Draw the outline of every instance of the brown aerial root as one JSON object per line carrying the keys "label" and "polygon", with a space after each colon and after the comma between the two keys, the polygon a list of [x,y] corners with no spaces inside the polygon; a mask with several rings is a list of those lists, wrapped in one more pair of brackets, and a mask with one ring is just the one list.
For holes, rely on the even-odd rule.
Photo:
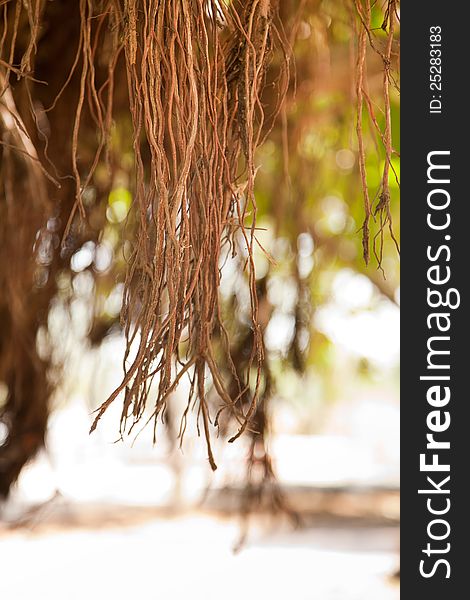
{"label": "brown aerial root", "polygon": [[[12,34],[7,40],[6,30],[0,31],[0,55],[9,59],[0,61],[0,260],[0,381],[5,387],[6,392],[0,406],[0,423],[8,432],[0,442],[0,498],[6,496],[25,464],[44,445],[49,407],[50,385],[47,375],[51,365],[48,358],[40,356],[36,344],[38,321],[37,313],[42,313],[47,305],[44,293],[32,292],[38,269],[32,251],[39,245],[37,234],[50,207],[46,183],[57,183],[41,164],[34,145],[28,135],[27,128],[16,103],[9,82],[10,76],[31,78],[34,43],[27,44],[20,66],[10,68],[13,57],[14,42],[18,32],[20,10],[16,8]],[[37,35],[38,4],[27,6],[32,35]]]}
{"label": "brown aerial root", "polygon": [[[130,106],[134,128],[136,240],[128,271],[122,317],[128,342],[123,382],[100,408],[92,426],[92,431],[107,408],[122,391],[125,395],[121,423],[121,433],[139,421],[150,398],[150,383],[155,382],[153,419],[155,424],[184,372],[192,381],[188,405],[197,398],[211,468],[216,468],[210,444],[211,419],[206,393],[206,381],[209,375],[223,403],[240,424],[234,440],[247,428],[257,406],[260,370],[263,359],[263,347],[259,323],[253,255],[255,239],[256,205],[253,189],[256,170],[254,155],[263,135],[264,113],[260,98],[273,41],[280,39],[273,28],[276,15],[274,3],[267,0],[224,3],[203,0],[157,1],[126,0],[123,7],[116,2],[117,19],[123,29]],[[230,361],[229,341],[222,320],[218,294],[221,260],[228,251],[244,253],[250,293],[253,342],[246,372],[254,372],[253,393],[250,406],[242,408],[239,401],[228,393],[218,366],[224,353],[224,362]],[[221,343],[214,347],[214,333],[220,334]]]}
{"label": "brown aerial root", "polygon": [[[294,527],[301,525],[302,521],[300,516],[291,505],[277,478],[273,465],[273,461],[268,449],[268,428],[266,408],[264,403],[256,412],[255,420],[257,431],[250,434],[250,442],[247,460],[247,467],[240,508],[241,518],[241,529],[240,536],[234,548],[235,552],[239,551],[245,544],[249,529],[250,519],[257,511],[267,511],[276,516],[282,515],[288,518]],[[269,396],[269,383],[266,392]]]}
{"label": "brown aerial root", "polygon": [[[357,36],[357,55],[355,72],[357,108],[356,115],[356,130],[358,142],[359,170],[364,199],[364,210],[365,214],[362,229],[362,241],[364,262],[368,265],[370,258],[370,220],[378,217],[378,230],[374,235],[372,245],[374,255],[377,261],[378,267],[383,272],[382,266],[384,239],[384,231],[388,228],[390,236],[399,253],[399,245],[394,233],[390,205],[391,197],[389,179],[391,169],[397,178],[392,163],[392,157],[395,152],[392,142],[390,98],[390,84],[396,85],[392,76],[392,60],[396,19],[398,19],[398,0],[387,0],[381,29],[387,33],[385,48],[381,51],[374,40],[371,28],[371,11],[373,5],[370,0],[353,0],[355,9],[360,21]],[[363,121],[364,107],[372,124],[373,130],[384,148],[385,158],[380,187],[375,197],[378,201],[374,209],[371,201],[367,183],[366,156],[363,127]],[[383,63],[383,78],[382,83],[384,126],[381,130],[376,118],[373,105],[367,90],[367,54],[368,44],[379,55]]]}
{"label": "brown aerial root", "polygon": [[[81,225],[88,230],[92,210],[85,201],[86,192],[96,192],[98,167],[110,167],[113,131],[132,125],[133,172],[129,186],[134,198],[128,225],[133,243],[127,268],[121,321],[127,340],[122,383],[98,409],[92,431],[108,407],[122,394],[121,435],[149,416],[156,426],[176,388],[185,377],[190,383],[188,408],[195,405],[213,469],[215,465],[209,434],[218,421],[206,390],[215,389],[223,411],[238,428],[228,436],[232,441],[245,432],[256,432],[256,413],[264,401],[262,391],[264,353],[254,263],[257,210],[255,195],[256,150],[270,131],[289,84],[289,44],[278,15],[278,0],[78,0],[74,3],[31,0],[24,2],[0,2],[0,93],[1,149],[7,175],[0,199],[17,207],[27,190],[31,203],[26,210],[11,211],[10,244],[21,243],[13,235],[24,226],[24,258],[31,261],[30,281],[24,283],[23,298],[34,285],[35,258],[31,252],[36,235],[47,222],[50,199],[60,215],[62,247],[57,249],[50,269],[64,267],[77,247]],[[390,121],[390,84],[397,10],[397,0],[387,0],[383,29],[387,32],[385,45],[378,50],[370,28],[371,0],[353,0],[359,18],[357,72],[359,161],[365,198],[364,257],[368,262],[372,220],[377,217],[381,225],[374,238],[374,251],[380,266],[385,229],[392,231],[389,180],[393,150]],[[219,292],[222,262],[229,254],[237,255],[249,290],[250,341],[242,373],[238,372],[230,353],[234,337],[224,321]],[[367,187],[362,116],[367,113],[386,154],[381,187],[372,202]],[[367,43],[382,57],[385,128],[379,129],[367,88]],[[54,55],[58,21],[69,12],[75,16],[69,23],[66,58]],[[49,85],[39,83],[40,50]],[[41,315],[45,316],[56,285],[51,282]],[[229,365],[235,384],[221,369]],[[57,71],[48,68],[53,55]],[[306,2],[298,2],[298,18]],[[269,62],[276,51],[279,60]]]}
{"label": "brown aerial root", "polygon": [[[73,7],[74,20],[71,61],[61,61],[55,94],[49,94],[40,114],[35,109],[37,94],[35,71],[38,47],[48,46],[48,19],[61,13],[61,4],[32,0],[28,2],[0,3],[0,109],[6,132],[1,141],[5,157],[13,153],[27,163],[33,198],[46,205],[51,183],[68,191],[61,196],[61,235],[63,256],[73,251],[80,223],[85,224],[90,216],[83,194],[94,186],[96,167],[109,164],[113,119],[132,119],[134,163],[132,226],[134,244],[127,270],[121,320],[127,340],[123,382],[98,409],[91,431],[112,402],[123,392],[121,435],[143,419],[150,404],[155,427],[179,381],[187,376],[191,382],[188,406],[196,403],[207,443],[210,465],[216,467],[209,440],[213,417],[206,394],[209,379],[226,409],[238,425],[232,441],[248,429],[258,404],[261,366],[264,358],[253,260],[257,209],[254,194],[255,152],[271,127],[289,81],[286,44],[279,24],[277,0],[235,0],[229,3],[210,0],[79,0]],[[234,364],[230,356],[230,337],[223,322],[219,294],[222,261],[228,253],[240,254],[250,293],[252,343],[243,383],[234,398],[228,391],[219,364]],[[270,94],[276,99],[266,116],[262,99],[268,65],[276,47],[281,48],[278,79],[270,82]],[[74,114],[55,131],[42,128],[41,122],[53,123],[64,106],[65,97]],[[23,100],[20,113],[9,106],[13,77]],[[125,72],[129,93],[118,90],[114,80]],[[29,233],[35,234],[48,218],[41,212]],[[250,405],[242,405],[241,397],[247,388],[252,391]],[[64,147],[57,165],[57,137],[63,137]],[[119,97],[119,110],[114,104]]]}

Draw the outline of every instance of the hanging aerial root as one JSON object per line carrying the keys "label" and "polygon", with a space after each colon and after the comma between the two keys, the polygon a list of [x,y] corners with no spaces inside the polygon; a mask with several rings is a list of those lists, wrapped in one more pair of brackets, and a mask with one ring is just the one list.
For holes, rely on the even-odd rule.
{"label": "hanging aerial root", "polygon": [[[226,411],[232,415],[238,427],[231,440],[248,430],[259,401],[260,375],[264,354],[258,314],[254,257],[257,208],[254,194],[255,152],[269,130],[288,85],[287,50],[278,18],[276,0],[236,0],[229,3],[212,0],[81,0],[76,4],[77,32],[69,68],[57,89],[56,96],[42,111],[52,120],[59,103],[75,94],[74,117],[70,120],[66,162],[75,187],[70,211],[65,215],[62,242],[63,250],[72,247],[77,224],[88,218],[85,196],[98,166],[109,162],[117,69],[125,70],[128,88],[125,111],[131,117],[133,130],[134,171],[132,221],[134,243],[127,271],[121,319],[127,340],[123,381],[98,410],[91,429],[95,429],[101,416],[122,392],[124,397],[121,424],[121,436],[150,414],[155,423],[163,415],[169,398],[185,375],[191,380],[189,404],[196,403],[207,441],[210,463],[216,468],[210,445],[212,418],[207,392],[210,380]],[[228,253],[241,253],[250,296],[252,343],[243,383],[234,398],[229,392],[219,365],[230,364],[230,336],[223,322],[219,296],[221,264]],[[5,105],[11,76],[34,82],[35,55],[43,30],[42,17],[55,3],[33,0],[27,3],[7,3],[0,8],[8,30],[0,39],[1,94]],[[31,145],[27,134],[14,150],[38,156],[37,169],[55,168],[48,156],[48,139],[34,115],[37,133]],[[268,65],[276,47],[280,48],[277,80],[269,82],[269,94],[276,99],[265,116],[263,96]],[[18,61],[17,37],[28,40]],[[252,390],[250,405],[240,402],[246,388]],[[33,91],[26,87],[32,112],[35,116]],[[92,150],[83,159],[83,146]]]}
{"label": "hanging aerial root", "polygon": [[[223,3],[199,0],[163,1],[126,0],[120,18],[123,31],[131,113],[133,122],[136,178],[134,203],[138,222],[135,246],[126,282],[123,315],[128,344],[123,382],[99,409],[91,430],[108,407],[122,391],[125,397],[121,422],[121,433],[141,419],[149,398],[149,384],[155,380],[155,392],[153,418],[156,422],[184,372],[193,377],[191,391],[198,403],[211,466],[215,468],[210,442],[211,419],[206,394],[206,379],[210,377],[223,403],[239,423],[239,435],[246,429],[258,403],[259,373],[263,358],[253,257],[256,210],[254,194],[255,163],[254,154],[263,134],[264,114],[261,96],[274,39],[276,10],[269,0]],[[230,348],[219,305],[220,263],[227,251],[242,251],[246,257],[246,275],[250,291],[253,342],[247,372],[258,372],[252,385],[254,389],[251,406],[243,407],[229,395],[218,365],[222,354],[229,361]],[[129,360],[132,345],[135,358]]]}
{"label": "hanging aerial root", "polygon": [[[378,216],[378,230],[373,237],[372,248],[379,268],[383,271],[382,266],[384,239],[384,232],[387,227],[390,235],[399,253],[398,243],[394,234],[390,206],[391,197],[389,180],[391,169],[397,179],[392,163],[393,150],[391,124],[390,91],[391,82],[396,85],[392,75],[392,64],[396,22],[398,18],[398,0],[387,0],[381,29],[386,33],[385,47],[382,51],[374,40],[371,27],[372,11],[372,0],[353,0],[356,13],[360,21],[357,32],[357,53],[355,74],[357,107],[356,114],[356,130],[358,142],[359,170],[364,199],[364,219],[362,227],[362,241],[364,262],[368,265],[370,258],[370,221]],[[372,125],[373,132],[377,137],[385,150],[385,158],[380,187],[376,195],[377,205],[373,208],[367,183],[366,156],[363,127],[364,107]],[[383,83],[382,87],[383,101],[384,126],[381,130],[376,118],[374,108],[367,90],[367,53],[368,45],[379,55],[383,63]]]}

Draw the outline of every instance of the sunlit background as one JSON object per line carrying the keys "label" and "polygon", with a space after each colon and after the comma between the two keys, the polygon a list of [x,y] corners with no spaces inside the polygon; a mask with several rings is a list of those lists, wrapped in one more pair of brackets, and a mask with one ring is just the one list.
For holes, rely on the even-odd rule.
{"label": "sunlit background", "polygon": [[[88,434],[96,409],[122,381],[125,340],[119,324],[126,265],[134,232],[132,128],[127,110],[120,114],[112,133],[113,174],[100,164],[82,197],[89,219],[72,229],[73,247],[57,261],[64,222],[52,216],[36,235],[35,289],[45,294],[52,288],[46,317],[37,331],[37,357],[44,358],[54,389],[45,448],[24,469],[0,511],[0,600],[197,599],[398,600],[399,506],[399,258],[387,228],[380,270],[375,254],[380,255],[379,221],[371,219],[371,264],[365,265],[360,231],[364,217],[356,127],[355,67],[358,23],[351,4],[329,0],[280,3],[289,35],[295,37],[295,80],[270,137],[258,150],[255,194],[258,212],[254,260],[266,324],[264,339],[274,392],[269,401],[268,445],[279,486],[297,519],[263,509],[243,516],[248,447],[247,435],[229,445],[226,434],[212,441],[218,470],[211,473],[204,439],[199,436],[195,414],[191,412],[181,448],[177,436],[180,419],[186,407],[189,382],[183,378],[171,401],[173,431],[159,424],[154,446],[152,424],[118,440],[122,397],[109,407],[93,434]],[[377,199],[386,157],[376,128],[383,130],[383,64],[377,53],[369,51],[367,88],[371,99],[363,120],[367,182],[373,202]],[[250,325],[250,293],[243,265],[247,253],[242,244],[238,256],[223,255],[221,291],[223,309],[234,340],[242,339]],[[399,159],[391,156],[390,195],[395,235],[399,237]],[[371,23],[376,47],[384,46],[383,6],[372,2]],[[399,94],[391,85],[390,94],[394,149],[399,152]],[[7,388],[0,380],[0,408],[6,404]],[[0,449],[9,434],[0,420]],[[298,4],[304,7],[304,16],[293,26]]]}

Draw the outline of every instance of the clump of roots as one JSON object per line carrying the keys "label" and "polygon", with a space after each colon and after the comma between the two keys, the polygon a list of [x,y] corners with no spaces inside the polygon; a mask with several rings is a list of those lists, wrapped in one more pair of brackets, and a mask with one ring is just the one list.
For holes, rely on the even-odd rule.
{"label": "clump of roots", "polygon": [[[268,0],[226,3],[183,0],[179,2],[148,2],[144,8],[138,0],[127,0],[124,9],[114,8],[114,20],[122,26],[130,106],[134,132],[136,237],[127,275],[122,320],[128,341],[123,382],[100,408],[92,427],[120,393],[125,392],[120,431],[131,428],[143,417],[151,385],[155,381],[156,394],[152,416],[155,423],[184,374],[191,378],[190,404],[194,395],[197,399],[212,468],[216,467],[210,444],[211,417],[206,396],[206,380],[209,374],[221,400],[240,425],[234,439],[248,426],[257,404],[263,349],[259,326],[253,255],[256,204],[253,191],[255,174],[254,154],[264,132],[264,114],[261,97],[273,42],[278,39],[275,26],[275,5]],[[226,251],[244,252],[246,275],[249,282],[253,339],[247,371],[257,373],[251,405],[245,409],[228,393],[218,365],[221,359],[230,362],[228,336],[222,319],[218,293],[221,261]],[[219,351],[226,355],[217,357],[212,338],[217,331],[222,341]]]}
{"label": "clump of roots", "polygon": [[[207,443],[209,463],[216,468],[210,442],[210,429],[218,420],[208,404],[207,390],[212,387],[222,403],[221,412],[230,416],[231,442],[246,431],[254,435],[258,413],[265,400],[263,327],[254,264],[257,209],[254,190],[256,172],[255,153],[273,125],[289,84],[289,45],[278,15],[278,0],[78,0],[74,3],[31,0],[24,2],[0,2],[0,148],[3,160],[0,202],[4,216],[0,254],[4,263],[17,256],[0,275],[6,301],[0,304],[9,337],[18,340],[18,353],[1,355],[0,377],[23,398],[16,405],[29,402],[18,375],[27,356],[38,381],[46,382],[49,365],[32,351],[39,328],[47,327],[48,308],[57,291],[56,275],[60,268],[70,268],[70,258],[87,236],[98,239],[100,228],[89,225],[103,207],[89,202],[86,193],[100,189],[104,207],[113,177],[113,134],[117,123],[129,124],[133,160],[130,188],[134,198],[128,221],[132,242],[126,273],[121,322],[127,341],[122,382],[98,410],[91,429],[95,429],[106,409],[122,394],[121,436],[147,417],[156,426],[179,382],[186,376],[190,382],[188,407],[195,403]],[[365,198],[364,258],[369,261],[369,221],[376,216],[381,224],[374,240],[374,252],[381,264],[384,229],[392,231],[389,182],[392,152],[389,93],[398,2],[388,0],[383,28],[387,33],[385,48],[379,50],[384,66],[383,85],[385,128],[379,131],[386,157],[377,206],[370,201],[366,181],[362,112],[365,107],[373,123],[377,124],[366,88],[366,51],[370,33],[371,0],[353,0],[361,21],[357,61],[358,132],[361,175]],[[249,333],[241,370],[233,354],[233,336],[224,320],[219,294],[222,263],[228,255],[237,255],[249,290]],[[44,384],[42,427],[46,421],[48,392]],[[306,2],[296,4],[299,19]],[[265,476],[270,479],[271,467],[265,461]],[[47,245],[47,261],[40,256]]]}
{"label": "clump of roots", "polygon": [[[368,264],[370,259],[370,220],[378,218],[379,227],[373,238],[372,248],[379,268],[383,271],[382,266],[384,239],[384,232],[388,228],[390,235],[399,253],[399,246],[393,231],[393,226],[390,208],[390,170],[397,177],[392,164],[392,158],[395,153],[392,143],[390,92],[391,85],[398,87],[392,75],[392,65],[397,58],[395,32],[398,19],[398,0],[387,0],[384,12],[384,18],[381,28],[386,34],[384,48],[380,47],[374,38],[371,23],[373,2],[369,0],[353,0],[356,13],[360,22],[357,34],[356,80],[357,115],[356,128],[358,142],[360,174],[364,198],[364,207],[365,215],[362,227],[363,260]],[[363,126],[364,111],[368,114],[374,134],[385,150],[385,157],[380,188],[376,196],[378,200],[375,209],[370,199],[367,181],[366,160]],[[369,45],[383,62],[383,79],[382,84],[384,125],[381,129],[378,123],[373,105],[367,89],[367,51]]]}

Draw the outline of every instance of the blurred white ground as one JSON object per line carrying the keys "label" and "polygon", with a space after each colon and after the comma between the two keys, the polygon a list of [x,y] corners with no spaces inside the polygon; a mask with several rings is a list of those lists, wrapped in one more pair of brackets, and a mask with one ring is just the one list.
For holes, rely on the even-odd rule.
{"label": "blurred white ground", "polygon": [[[197,511],[197,502],[209,480],[204,447],[197,439],[184,456],[170,457],[164,443],[154,449],[143,437],[134,448],[97,438],[81,437],[76,430],[86,433],[89,420],[70,406],[53,418],[48,454],[44,453],[26,469],[8,504],[3,507],[4,522],[0,524],[0,600],[125,600],[132,598],[155,600],[255,600],[399,600],[399,588],[391,578],[398,566],[399,536],[397,525],[387,524],[387,509],[380,508],[381,518],[367,522],[313,516],[305,528],[295,530],[283,523],[252,521],[246,546],[237,554],[232,551],[240,535],[240,520]],[[396,457],[375,451],[363,440],[332,435],[302,436],[283,435],[272,441],[272,448],[281,482],[286,486],[303,486],[308,489],[390,486],[397,485]],[[240,452],[225,444],[225,454],[221,458],[222,467],[212,482],[220,487],[236,478],[240,468]],[[57,489],[61,496],[40,509],[27,524],[11,527],[29,508],[50,498]],[[158,507],[173,505],[177,480],[184,510],[175,516]],[[184,468],[173,470],[181,457]]]}
{"label": "blurred white ground", "polygon": [[155,600],[241,600],[286,600],[399,600],[399,589],[389,576],[397,567],[398,531],[394,528],[366,528],[318,526],[298,531],[285,531],[281,533],[252,533],[244,549],[234,555],[232,548],[238,534],[238,523],[232,520],[221,520],[206,514],[168,519],[157,518],[129,527],[83,528],[60,531],[34,530],[2,531],[0,535],[0,598],[7,600],[122,600],[132,598]]}
{"label": "blurred white ground", "polygon": [[[26,468],[8,504],[2,508],[4,522],[0,524],[0,600],[147,600],[255,600],[399,600],[398,586],[390,578],[398,566],[399,537],[397,524],[387,524],[388,517],[396,518],[396,499],[389,516],[386,504],[377,508],[378,521],[311,517],[306,528],[295,530],[283,523],[252,523],[246,545],[237,555],[232,552],[240,534],[240,521],[197,511],[197,504],[208,482],[219,488],[236,480],[242,471],[243,451],[225,443],[218,448],[221,467],[212,480],[201,440],[189,438],[184,456],[177,450],[170,453],[164,439],[154,449],[144,434],[131,449],[129,444],[111,444],[104,433],[88,437],[89,415],[73,403],[53,416],[47,452]],[[314,436],[282,435],[272,440],[272,450],[280,480],[287,487],[301,486],[305,489],[369,489],[373,485],[393,488],[398,485],[398,453],[386,448],[392,445],[396,423],[388,418],[389,442],[373,442],[364,436],[318,435]],[[61,496],[43,507],[26,525],[11,527],[30,507],[48,500],[57,490]],[[166,514],[162,506],[174,506],[177,491],[183,512]],[[355,509],[364,501],[356,493]]]}

